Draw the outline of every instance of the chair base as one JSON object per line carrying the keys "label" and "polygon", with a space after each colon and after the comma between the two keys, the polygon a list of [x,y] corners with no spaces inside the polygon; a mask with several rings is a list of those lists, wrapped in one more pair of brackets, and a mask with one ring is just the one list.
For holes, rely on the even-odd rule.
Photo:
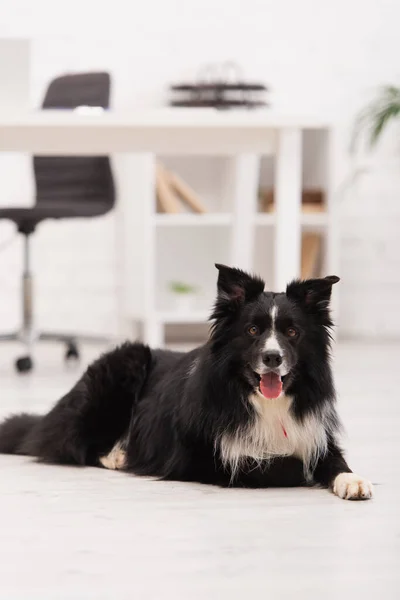
{"label": "chair base", "polygon": [[34,332],[27,330],[5,334],[0,334],[0,343],[14,341],[22,343],[25,347],[26,353],[22,356],[16,359],[15,363],[15,367],[18,372],[23,373],[31,371],[33,367],[33,362],[32,355],[34,346],[39,342],[59,342],[65,344],[66,347],[64,357],[65,361],[78,360],[80,357],[78,343],[91,343],[106,344],[110,342],[109,338],[99,336],[81,335],[76,335],[52,332]]}
{"label": "chair base", "polygon": [[66,344],[65,360],[79,359],[78,342],[89,343],[109,343],[110,339],[98,336],[80,335],[52,332],[37,332],[34,325],[33,314],[33,279],[30,267],[30,232],[24,232],[24,266],[22,278],[22,326],[20,331],[6,334],[0,334],[0,343],[3,342],[15,341],[20,342],[25,346],[26,353],[15,361],[15,366],[18,372],[29,372],[33,367],[32,352],[35,344],[42,341],[59,342]]}

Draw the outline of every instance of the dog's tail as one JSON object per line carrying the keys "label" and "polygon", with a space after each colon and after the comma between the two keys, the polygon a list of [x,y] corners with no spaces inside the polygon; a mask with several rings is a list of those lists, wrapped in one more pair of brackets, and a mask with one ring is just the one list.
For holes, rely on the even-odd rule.
{"label": "dog's tail", "polygon": [[0,453],[7,454],[25,454],[28,452],[24,448],[27,437],[36,425],[41,421],[42,417],[25,413],[11,416],[0,424]]}

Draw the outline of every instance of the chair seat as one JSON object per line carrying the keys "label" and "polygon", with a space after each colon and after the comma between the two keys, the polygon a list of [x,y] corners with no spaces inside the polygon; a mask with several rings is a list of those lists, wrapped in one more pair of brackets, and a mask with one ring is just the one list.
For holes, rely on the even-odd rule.
{"label": "chair seat", "polygon": [[0,208],[0,219],[5,219],[13,221],[17,226],[20,232],[28,234],[33,232],[37,224],[46,219],[81,218],[99,216],[109,211],[109,206],[103,202],[93,202],[86,204],[85,202],[72,204],[67,199],[65,202],[49,203],[48,205],[44,203],[28,208]]}

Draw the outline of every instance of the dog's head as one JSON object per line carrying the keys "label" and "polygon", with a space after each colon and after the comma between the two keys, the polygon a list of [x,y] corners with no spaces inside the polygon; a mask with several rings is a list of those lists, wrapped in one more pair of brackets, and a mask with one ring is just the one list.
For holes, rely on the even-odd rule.
{"label": "dog's head", "polygon": [[236,366],[250,384],[268,398],[275,398],[288,388],[295,375],[296,367],[301,357],[303,363],[313,360],[313,356],[321,357],[327,354],[329,343],[329,329],[332,325],[329,313],[329,307],[332,285],[340,280],[335,276],[301,281],[297,279],[288,285],[285,293],[264,292],[264,281],[257,277],[251,276],[241,270],[217,264],[219,272],[217,298],[212,316],[213,323],[211,341],[214,350],[229,356],[230,363]]}

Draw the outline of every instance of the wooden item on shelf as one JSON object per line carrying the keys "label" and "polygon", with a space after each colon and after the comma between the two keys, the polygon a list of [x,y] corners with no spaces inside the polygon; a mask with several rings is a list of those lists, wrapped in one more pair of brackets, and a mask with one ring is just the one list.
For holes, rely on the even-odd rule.
{"label": "wooden item on shelf", "polygon": [[180,207],[178,202],[171,188],[165,168],[159,163],[157,163],[156,168],[156,189],[158,205],[161,212],[170,213],[176,213],[180,212]]}
{"label": "wooden item on shelf", "polygon": [[303,203],[302,206],[302,212],[305,213],[318,213],[325,212],[325,207],[323,204],[309,203]]}
{"label": "wooden item on shelf", "polygon": [[273,205],[274,201],[274,193],[273,189],[260,189],[258,194],[259,204],[259,210],[262,212],[272,212]]}
{"label": "wooden item on shelf", "polygon": [[203,204],[198,197],[192,188],[180,177],[175,173],[168,171],[168,179],[170,184],[175,191],[179,196],[181,200],[191,208],[194,212],[202,214],[207,212]]}
{"label": "wooden item on shelf", "polygon": [[302,237],[301,267],[301,278],[306,279],[314,277],[318,275],[317,271],[322,243],[321,242],[321,236],[316,233],[304,233]]}
{"label": "wooden item on shelf", "polygon": [[[324,191],[317,189],[304,189],[302,192],[302,210],[307,213],[318,212],[322,212],[325,210],[324,199]],[[265,212],[269,213],[274,212],[275,208],[274,201],[274,189],[261,189],[259,193],[259,204],[261,212]]]}
{"label": "wooden item on shelf", "polygon": [[186,204],[190,209],[196,213],[203,214],[207,212],[205,207],[192,188],[180,177],[175,173],[167,169],[165,166],[158,162],[156,169],[156,187],[158,206],[159,212],[168,213],[177,213],[181,211],[181,207],[180,202]]}

